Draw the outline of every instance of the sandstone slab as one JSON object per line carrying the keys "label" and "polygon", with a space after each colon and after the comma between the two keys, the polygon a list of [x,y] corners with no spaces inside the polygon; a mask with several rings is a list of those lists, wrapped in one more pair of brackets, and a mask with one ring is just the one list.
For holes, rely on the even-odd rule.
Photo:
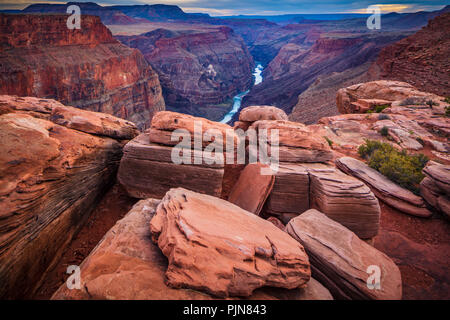
{"label": "sandstone slab", "polygon": [[251,164],[248,164],[242,171],[238,180],[229,194],[228,201],[244,209],[257,215],[260,213],[263,206],[273,187],[275,179],[274,175],[270,173],[271,171],[269,166],[258,163]]}
{"label": "sandstone slab", "polygon": [[220,297],[235,296],[249,296],[257,287],[272,286],[292,289],[305,286],[310,278],[309,262],[303,248],[288,235],[269,222],[226,201],[180,188],[169,190],[158,206],[156,214],[150,224],[153,239],[170,262],[166,272],[167,282],[173,288],[190,288],[204,291]]}
{"label": "sandstone slab", "polygon": [[85,133],[90,130],[77,130],[64,122],[52,121],[51,113],[56,109],[64,108],[72,118],[80,117],[84,119],[83,128],[97,128],[97,124],[102,121],[103,116],[94,112],[82,111],[75,108],[65,107],[53,100],[0,96],[0,103],[3,107],[4,113],[0,115],[0,139],[2,146],[0,158],[0,276],[1,282],[0,297],[12,299],[31,296],[45,274],[58,260],[67,245],[87,220],[95,205],[113,181],[122,155],[123,142],[112,138],[121,138],[130,137],[136,129],[132,123],[116,118],[109,118],[110,122],[103,122],[103,135]]}
{"label": "sandstone slab", "polygon": [[[390,299],[402,299],[402,285],[400,271],[393,261],[387,256],[357,237],[353,232],[316,210],[310,210],[291,220],[285,230],[304,246],[310,258],[313,276],[330,290],[335,299],[375,299],[379,300]],[[378,267],[380,272],[379,289],[369,289],[367,282],[373,271],[369,271],[374,266]],[[373,285],[377,282],[368,281]]]}
{"label": "sandstone slab", "polygon": [[279,162],[327,162],[333,158],[333,153],[328,143],[324,137],[325,132],[322,128],[315,126],[306,126],[302,124],[288,121],[280,120],[271,121],[267,120],[261,120],[253,123],[249,128],[254,129],[260,136],[264,131],[267,135],[268,144],[272,144],[272,131],[278,134],[279,154]]}
{"label": "sandstone slab", "polygon": [[[224,170],[223,164],[207,164],[202,150],[194,150],[191,155],[191,165],[185,164],[177,164],[172,161],[172,154],[173,148],[167,146],[155,144],[150,142],[150,138],[147,133],[143,133],[128,143],[124,148],[124,155],[121,160],[118,175],[118,180],[122,184],[129,195],[136,198],[162,198],[170,188],[179,187],[184,187],[194,191],[217,196],[221,195]],[[194,163],[196,154],[201,160],[199,164]]]}
{"label": "sandstone slab", "polygon": [[309,209],[309,183],[310,183],[308,170],[302,164],[285,163],[281,163],[275,175],[275,181],[274,186],[265,206],[266,213],[277,217],[285,223],[289,222],[289,219]]}
{"label": "sandstone slab", "polygon": [[431,212],[426,207],[425,203],[421,197],[417,196],[410,191],[399,186],[374,169],[371,168],[361,161],[350,157],[343,157],[336,160],[336,165],[343,171],[365,182],[371,189],[379,199],[402,212],[421,217],[427,217],[431,216]]}
{"label": "sandstone slab", "polygon": [[288,117],[284,111],[278,108],[271,106],[250,106],[241,110],[239,116],[239,121],[250,122],[254,122],[260,120],[288,120]]}
{"label": "sandstone slab", "polygon": [[423,170],[426,176],[420,185],[420,191],[422,196],[427,202],[430,205],[435,209],[450,218],[450,165],[443,165],[431,160]]}
{"label": "sandstone slab", "polygon": [[310,207],[317,209],[325,214],[330,218],[338,222],[357,234],[360,238],[365,239],[372,238],[378,233],[380,217],[380,208],[378,200],[368,187],[364,183],[353,177],[345,174],[338,170],[328,171],[315,171],[309,170],[310,181]]}
{"label": "sandstone slab", "polygon": [[[127,300],[205,300],[214,299],[214,297],[196,290],[172,288],[166,284],[164,274],[167,268],[167,261],[158,246],[151,241],[151,233],[148,226],[156,211],[157,206],[160,200],[148,199],[139,201],[123,219],[119,221],[108,232],[97,246],[83,262],[80,266],[82,276],[81,290],[69,290],[64,283],[52,296],[52,300],[110,300],[114,299]],[[312,277],[304,288],[288,289],[267,287],[256,289],[248,299],[263,300],[267,299],[310,300],[332,300],[333,298],[327,289]]]}

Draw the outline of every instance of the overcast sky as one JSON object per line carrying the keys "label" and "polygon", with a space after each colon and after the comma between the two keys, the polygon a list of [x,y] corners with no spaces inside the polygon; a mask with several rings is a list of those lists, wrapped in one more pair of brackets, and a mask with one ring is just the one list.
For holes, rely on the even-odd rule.
{"label": "overcast sky", "polygon": [[[97,3],[101,5],[110,5],[119,4],[123,5],[142,4],[171,4],[180,6],[185,12],[201,12],[208,13],[212,15],[233,15],[242,14],[265,15],[272,15],[292,13],[314,13],[318,14],[325,13],[366,13],[366,8],[370,5],[380,5],[383,12],[414,12],[422,10],[431,11],[440,9],[448,3],[441,1],[416,1],[412,0],[406,1],[399,0],[389,1],[384,0],[374,1],[340,1],[318,0],[309,1],[299,0],[283,0],[279,1],[267,0],[161,0],[157,1],[139,0],[99,0]],[[32,3],[65,3],[68,1],[51,0],[53,1],[17,0],[0,0],[0,9],[22,9]],[[89,2],[89,0],[77,0],[80,2]]]}

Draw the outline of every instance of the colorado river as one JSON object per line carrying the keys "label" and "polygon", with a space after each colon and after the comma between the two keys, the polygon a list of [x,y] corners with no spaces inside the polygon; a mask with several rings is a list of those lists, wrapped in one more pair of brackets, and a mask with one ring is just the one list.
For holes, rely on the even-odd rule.
{"label": "colorado river", "polygon": [[[248,89],[247,91],[239,93],[238,95],[234,96],[233,101],[233,105],[232,109],[228,112],[220,122],[225,123],[229,122],[232,118],[234,114],[236,114],[239,110],[241,106],[242,99],[249,91]],[[254,86],[262,82],[263,78],[262,77],[263,66],[259,63],[258,62],[255,68],[253,75],[255,78]]]}

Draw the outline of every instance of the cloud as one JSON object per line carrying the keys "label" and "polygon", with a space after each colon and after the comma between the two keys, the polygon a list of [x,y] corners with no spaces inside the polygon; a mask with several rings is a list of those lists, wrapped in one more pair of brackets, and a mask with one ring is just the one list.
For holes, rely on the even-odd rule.
{"label": "cloud", "polygon": [[[177,5],[187,12],[201,12],[216,15],[250,14],[259,15],[270,15],[294,13],[314,13],[318,14],[331,13],[365,13],[366,9],[369,5],[380,5],[383,12],[413,12],[421,10],[437,10],[441,8],[445,5],[441,1],[427,0],[396,0],[392,1],[382,0],[374,1],[367,0],[357,1],[353,0],[341,1],[319,0],[255,0],[155,0],[102,0],[97,3],[104,5],[115,5],[120,4],[124,5],[143,4],[166,4]],[[13,3],[4,3],[0,4],[0,8],[23,8],[32,3],[42,3],[44,2],[61,3],[67,2],[55,0],[50,1],[28,0],[18,0]],[[94,0],[78,0],[81,2],[96,1]]]}

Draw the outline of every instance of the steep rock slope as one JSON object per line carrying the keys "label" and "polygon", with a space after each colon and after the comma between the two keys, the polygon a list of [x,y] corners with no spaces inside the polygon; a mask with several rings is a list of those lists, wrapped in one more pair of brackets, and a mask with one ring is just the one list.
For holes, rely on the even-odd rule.
{"label": "steep rock slope", "polygon": [[413,35],[383,49],[380,53],[378,58],[371,68],[370,73],[373,78],[377,78],[405,81],[415,86],[420,89],[442,95],[450,95],[450,34],[448,31],[450,28],[450,13],[445,13],[429,21],[428,25]]}
{"label": "steep rock slope", "polygon": [[67,245],[86,221],[100,199],[114,180],[121,156],[123,145],[137,134],[136,126],[130,122],[105,114],[81,110],[63,105],[57,101],[37,98],[0,95],[0,139],[1,143],[0,166],[0,298],[7,299],[24,298],[29,297],[38,286],[48,270],[55,265]]}
{"label": "steep rock slope", "polygon": [[65,104],[88,110],[108,113],[135,122],[140,129],[146,127],[155,111],[164,110],[164,103],[158,77],[138,50],[130,49],[114,39],[109,31],[100,21],[99,17],[89,16],[82,16],[80,30],[69,30],[66,25],[67,15],[17,15],[1,14],[0,19],[0,63],[2,67],[0,78],[0,93],[22,96],[32,96],[55,99]]}
{"label": "steep rock slope", "polygon": [[202,107],[220,104],[237,93],[248,88],[252,81],[252,74],[253,60],[241,38],[234,33],[232,29],[225,27],[212,27],[206,28],[202,31],[196,30],[177,30],[175,25],[174,29],[157,29],[138,36],[117,36],[119,40],[130,47],[137,48],[143,53],[146,59],[159,74],[167,107],[170,110],[196,115],[204,115]]}
{"label": "steep rock slope", "polygon": [[260,85],[255,86],[243,100],[243,106],[256,105],[274,105],[289,113],[297,102],[299,94],[306,90],[320,75],[327,75],[333,72],[340,72],[357,67],[375,58],[380,49],[387,44],[401,39],[404,35],[400,33],[382,33],[371,35],[359,35],[348,37],[324,37],[317,40],[312,47],[307,50],[302,46],[290,43],[281,49],[278,56],[268,65],[264,80]]}

